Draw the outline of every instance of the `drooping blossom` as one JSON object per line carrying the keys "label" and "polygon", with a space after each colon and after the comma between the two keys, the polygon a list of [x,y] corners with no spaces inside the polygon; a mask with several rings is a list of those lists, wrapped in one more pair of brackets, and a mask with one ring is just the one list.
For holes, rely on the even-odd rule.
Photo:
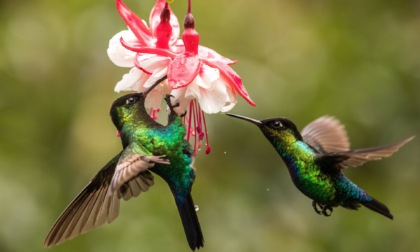
{"label": "drooping blossom", "polygon": [[[180,31],[178,20],[169,7],[165,0],[157,0],[150,14],[148,27],[146,22],[133,13],[121,0],[116,0],[117,9],[119,13],[128,26],[128,30],[124,30],[118,33],[110,40],[107,52],[109,57],[114,64],[121,67],[131,67],[130,73],[125,74],[115,87],[115,92],[126,91],[142,92],[152,85],[157,80],[166,75],[166,70],[171,58],[152,53],[139,53],[126,49],[120,41],[123,41],[137,47],[152,50],[159,50],[168,49],[175,52],[182,47],[176,46]],[[170,94],[171,88],[167,85],[160,85],[152,90],[146,100],[146,107],[150,108],[153,116],[159,109],[163,94]]]}
{"label": "drooping blossom", "polygon": [[176,110],[180,115],[189,110],[183,120],[188,128],[187,141],[194,135],[194,154],[201,145],[201,141],[206,138],[206,153],[210,152],[204,113],[210,114],[229,111],[237,102],[237,94],[241,95],[249,104],[255,106],[243,85],[240,76],[229,66],[237,63],[222,56],[213,50],[199,45],[199,35],[196,31],[193,17],[191,13],[191,0],[188,1],[188,11],[185,18],[182,39],[178,39],[179,33],[179,23],[165,0],[157,0],[155,5],[150,14],[149,28],[145,21],[141,19],[123,4],[121,0],[117,0],[117,8],[119,12],[129,29],[117,34],[111,39],[107,54],[116,65],[123,67],[132,67],[129,73],[123,76],[122,80],[115,87],[115,91],[132,91],[141,92],[149,87],[160,78],[167,75],[167,80],[149,94],[146,100],[146,106],[150,107],[152,116],[158,111],[163,94],[172,94],[180,104]]}

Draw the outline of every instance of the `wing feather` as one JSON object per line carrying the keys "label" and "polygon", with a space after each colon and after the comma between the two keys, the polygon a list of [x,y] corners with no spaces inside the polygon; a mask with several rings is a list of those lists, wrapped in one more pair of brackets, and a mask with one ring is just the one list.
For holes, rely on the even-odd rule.
{"label": "wing feather", "polygon": [[348,156],[348,158],[339,164],[340,169],[345,169],[351,167],[357,167],[362,165],[368,161],[375,160],[379,160],[390,156],[397,151],[403,146],[412,140],[415,137],[413,136],[397,143],[385,146],[372,148],[360,149],[355,150],[344,153],[338,153],[340,154]]}
{"label": "wing feather", "polygon": [[[73,238],[83,233],[85,233],[101,225],[106,221],[111,222],[119,212],[114,210],[119,208],[119,200],[114,201],[115,195],[110,196],[108,200],[103,197],[107,195],[107,193],[109,182],[115,170],[116,165],[121,155],[121,153],[112,159],[109,163],[104,166],[92,180],[76,197],[68,206],[59,217],[48,234],[45,240],[44,246],[49,247],[56,245]],[[107,216],[106,212],[100,213],[100,209],[104,206],[113,210],[107,212],[112,214]],[[97,217],[98,214],[103,214],[104,216]]]}
{"label": "wing feather", "polygon": [[[111,183],[114,177],[115,172],[122,155],[122,151],[99,171],[97,175],[92,180],[77,196],[67,207],[59,217],[48,234],[45,240],[44,246],[49,247],[60,244],[77,236],[97,228],[106,223],[110,223],[117,218],[119,211],[119,198],[127,200],[137,196],[142,192],[147,191],[154,183],[152,174],[147,170],[138,174],[133,174],[134,177],[123,183],[121,187],[109,194]],[[145,157],[142,162],[152,162],[157,159],[160,162],[166,162],[159,157]],[[134,169],[139,165],[134,165]]]}
{"label": "wing feather", "polygon": [[154,166],[157,163],[167,164],[170,162],[161,156],[153,156],[143,155],[142,151],[138,149],[134,152],[133,147],[128,146],[127,148],[112,159],[109,163],[104,166],[92,180],[69,205],[58,218],[45,239],[44,247],[49,247],[60,244],[77,236],[99,227],[104,224],[112,222],[119,215],[119,199],[128,200],[139,195],[140,193],[148,190],[154,183],[153,176],[147,169]]}
{"label": "wing feather", "polygon": [[302,137],[305,142],[314,148],[322,153],[335,152],[342,152],[350,150],[350,143],[344,126],[335,118],[331,116],[323,116],[308,124],[301,132]]}
{"label": "wing feather", "polygon": [[[108,190],[108,195],[112,194],[125,183],[128,182],[128,187],[132,190],[136,188],[131,188],[136,185],[130,182],[134,178],[139,174],[146,171],[157,163],[164,164],[169,164],[169,160],[163,159],[163,156],[146,156],[138,154],[132,154],[130,153],[121,157],[116,169],[115,173],[111,181],[111,184]],[[141,184],[139,187],[141,188]]]}

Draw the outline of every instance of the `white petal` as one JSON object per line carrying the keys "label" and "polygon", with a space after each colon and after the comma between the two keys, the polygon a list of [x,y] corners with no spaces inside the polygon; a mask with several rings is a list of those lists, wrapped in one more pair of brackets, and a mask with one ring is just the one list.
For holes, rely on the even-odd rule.
{"label": "white petal", "polygon": [[237,102],[230,102],[232,103],[227,103],[226,106],[224,106],[221,110],[222,113],[228,112],[229,111],[235,106]]}
{"label": "white petal", "polygon": [[220,73],[219,69],[211,67],[207,65],[203,64],[201,68],[202,70],[199,76],[201,77],[202,82],[198,83],[197,83],[200,87],[205,88],[211,88],[212,84],[220,78]]}
{"label": "white petal", "polygon": [[171,95],[175,96],[174,97],[174,100],[179,103],[179,106],[174,109],[177,114],[180,115],[184,113],[187,109],[191,101],[191,99],[185,97],[185,93],[187,89],[187,87],[183,87],[181,88],[175,89],[171,91]]}
{"label": "white petal", "polygon": [[201,88],[199,89],[200,95],[196,95],[201,108],[204,112],[209,114],[229,111],[236,104],[237,100],[228,83],[222,76],[220,78],[213,82],[210,89],[205,89]]}
{"label": "white petal", "polygon": [[202,81],[200,76],[198,74],[197,76],[192,83],[190,83],[186,88],[185,95],[184,93],[185,98],[190,99],[196,99],[199,101],[201,98],[201,93],[199,85],[197,85],[197,82],[201,82]]}
{"label": "white petal", "polygon": [[[148,79],[144,85],[144,87],[148,88],[149,87],[156,83],[156,81],[163,77],[167,74],[167,69],[165,66],[164,68],[160,68],[154,69],[152,72],[152,76],[151,74],[149,79]],[[167,79],[166,79],[160,83],[163,85],[165,85],[169,87],[167,83]]]}
{"label": "white petal", "polygon": [[145,107],[150,108],[156,109],[160,108],[161,103],[163,95],[163,92],[160,90],[153,89],[147,96],[145,102]]}
{"label": "white petal", "polygon": [[[146,98],[145,105],[146,107],[156,109],[160,107],[161,102],[164,95],[169,94],[171,90],[168,84],[167,85],[167,80],[163,80],[158,86],[154,87],[152,91],[148,94]],[[150,87],[154,84],[161,78],[166,75],[167,71],[166,67],[158,69],[160,68],[154,70],[152,76],[151,74],[145,83],[144,83],[143,87],[146,89]]]}
{"label": "white petal", "polygon": [[113,36],[109,42],[109,46],[107,50],[107,53],[111,61],[116,65],[122,67],[133,67],[134,65],[134,58],[136,54],[136,53],[125,48],[121,45],[120,38],[123,37],[124,41],[125,41],[129,43],[137,42],[137,40],[134,34],[129,30],[124,30],[120,32]]}
{"label": "white petal", "polygon": [[[170,62],[170,58],[168,57],[164,57],[151,54],[144,54],[136,57],[137,65],[146,71],[153,73],[157,71],[159,71],[164,68],[166,69],[168,65]],[[162,77],[166,74],[165,70],[165,74],[160,77]],[[160,78],[159,76],[157,79]]]}
{"label": "white petal", "polygon": [[223,82],[226,87],[227,95],[226,103],[224,107],[221,110],[221,112],[227,112],[231,110],[236,104],[238,100],[237,101],[237,97],[233,91],[231,86],[228,84],[227,80],[223,77],[216,82]]}
{"label": "white petal", "polygon": [[202,98],[198,101],[202,110],[206,113],[211,114],[215,113],[219,113],[226,104],[226,99],[227,95],[226,94],[226,90],[224,86],[219,86],[211,90],[202,90]]}
{"label": "white petal", "polygon": [[142,71],[135,67],[131,69],[129,73],[125,74],[122,79],[122,80],[117,83],[114,89],[115,92],[126,91],[130,91],[141,92],[145,90],[144,85],[144,84],[150,76],[146,74]]}

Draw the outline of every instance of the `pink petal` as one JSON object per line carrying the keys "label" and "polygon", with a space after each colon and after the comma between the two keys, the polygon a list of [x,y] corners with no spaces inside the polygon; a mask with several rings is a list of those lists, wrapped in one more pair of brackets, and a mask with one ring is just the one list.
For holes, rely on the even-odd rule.
{"label": "pink petal", "polygon": [[160,48],[149,47],[145,47],[138,45],[131,45],[124,41],[125,40],[121,37],[120,41],[122,45],[122,46],[131,51],[133,51],[139,53],[151,54],[155,54],[168,57],[173,58],[177,55],[176,54],[168,50]]}
{"label": "pink petal", "polygon": [[178,54],[183,54],[185,53],[185,49],[183,41],[180,39],[178,39],[174,45],[170,46],[170,49],[173,53]]}
{"label": "pink petal", "polygon": [[149,29],[145,24],[141,18],[139,17],[128,8],[122,1],[123,0],[116,0],[116,3],[117,9],[120,15],[129,28],[130,28],[137,38],[141,44],[151,46],[152,35]]}
{"label": "pink petal", "polygon": [[[165,6],[166,2],[166,0],[157,0],[150,13],[149,20],[150,28],[152,32],[153,34],[153,32],[161,21],[160,17],[161,13]],[[172,15],[172,12],[171,13]]]}
{"label": "pink petal", "polygon": [[228,65],[232,65],[236,63],[237,61],[230,60],[230,59],[223,56],[218,53],[212,49],[211,49],[207,47],[199,45],[198,51],[200,58],[209,59],[209,60],[212,59],[219,60]]}
{"label": "pink petal", "polygon": [[[149,20],[150,28],[154,37],[156,37],[156,35],[155,31],[161,20],[160,15],[166,3],[166,0],[157,0],[150,14]],[[180,30],[179,23],[177,18],[169,6],[170,14],[170,18],[169,22],[172,28],[172,32],[171,36],[169,40],[169,45],[173,45],[177,40],[179,36],[180,32]]]}
{"label": "pink petal", "polygon": [[219,69],[221,74],[227,78],[233,88],[251,105],[254,106],[256,105],[249,96],[249,95],[242,83],[242,81],[238,74],[230,67],[226,64],[220,61],[214,60],[210,60],[202,59],[203,62],[208,65],[212,67],[217,68]]}
{"label": "pink petal", "polygon": [[170,86],[174,89],[180,88],[185,86],[191,83],[195,78],[199,72],[202,63],[197,56],[193,56],[179,55],[173,59],[172,63],[169,64],[168,71],[168,82]]}

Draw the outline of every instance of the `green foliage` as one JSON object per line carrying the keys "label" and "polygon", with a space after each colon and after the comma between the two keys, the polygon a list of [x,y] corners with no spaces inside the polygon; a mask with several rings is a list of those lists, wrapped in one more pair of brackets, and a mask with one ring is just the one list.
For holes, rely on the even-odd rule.
{"label": "green foliage", "polygon": [[[242,99],[232,112],[260,119],[276,116],[288,116],[301,128],[307,123],[324,114],[334,115],[346,125],[353,147],[366,147],[392,143],[419,132],[420,124],[420,4],[416,1],[277,1],[228,1],[194,1],[193,11],[202,43],[239,62],[234,68],[242,77],[245,85],[258,107],[252,108]],[[106,162],[120,150],[120,144],[109,116],[109,109],[113,100],[120,95],[113,93],[114,85],[128,69],[118,68],[109,61],[106,54],[109,39],[125,27],[115,8],[114,1],[67,1],[33,0],[33,1],[0,1],[0,146],[0,222],[0,251],[43,251],[43,240],[54,220],[71,200]],[[417,251],[420,247],[420,204],[418,198],[419,187],[420,145],[417,138],[389,159],[371,163],[345,173],[368,192],[388,205],[396,220],[391,221],[366,209],[355,212],[337,208],[331,217],[327,218],[314,214],[310,201],[293,186],[282,162],[257,128],[222,115],[209,115],[208,120],[212,153],[207,157],[202,150],[196,159],[197,177],[193,193],[206,241],[204,251]],[[113,223],[50,250],[53,251],[187,251],[188,247],[170,191],[162,180],[158,179],[149,192],[130,202],[123,202],[119,218]],[[126,0],[135,11],[147,20],[153,0]],[[186,1],[178,0],[171,4],[182,22]]]}

